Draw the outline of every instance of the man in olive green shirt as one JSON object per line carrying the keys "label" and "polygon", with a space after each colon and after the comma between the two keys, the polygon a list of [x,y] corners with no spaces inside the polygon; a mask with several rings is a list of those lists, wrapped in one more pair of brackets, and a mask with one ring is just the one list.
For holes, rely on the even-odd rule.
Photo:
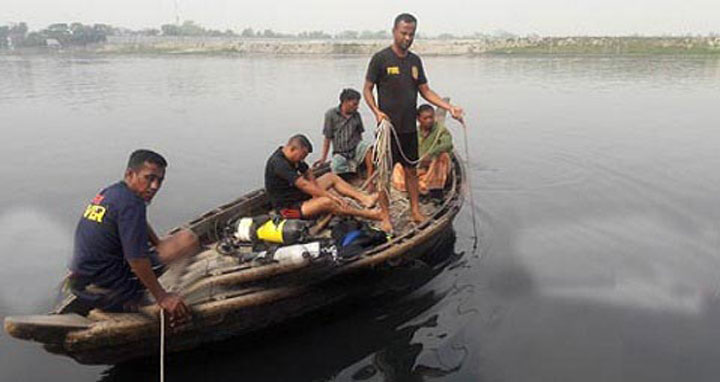
{"label": "man in olive green shirt", "polygon": [[[418,152],[420,160],[418,164],[419,189],[421,194],[428,195],[435,199],[441,199],[443,195],[442,191],[444,187],[451,168],[451,156],[453,148],[452,137],[448,130],[441,124],[435,121],[435,112],[431,105],[425,104],[419,107],[417,112],[418,128]],[[402,166],[396,165],[393,172],[393,184],[398,190],[405,191],[404,170]]]}

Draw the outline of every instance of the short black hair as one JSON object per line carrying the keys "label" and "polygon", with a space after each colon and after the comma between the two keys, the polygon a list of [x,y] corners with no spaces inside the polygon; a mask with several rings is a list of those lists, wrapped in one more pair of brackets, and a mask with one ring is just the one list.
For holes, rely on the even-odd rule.
{"label": "short black hair", "polygon": [[421,113],[426,112],[433,112],[433,114],[435,110],[434,109],[431,105],[427,104],[422,104],[417,110],[417,116],[420,116]]}
{"label": "short black hair", "polygon": [[292,145],[296,145],[307,150],[308,153],[312,153],[313,149],[312,144],[308,138],[305,135],[301,134],[297,134],[293,136],[288,140],[288,144]]}
{"label": "short black hair", "polygon": [[342,103],[348,100],[359,100],[361,99],[361,95],[357,90],[350,88],[346,88],[341,91],[339,98],[341,103]]}
{"label": "short black hair", "polygon": [[145,149],[138,149],[131,153],[128,161],[127,168],[130,169],[137,170],[141,168],[146,162],[158,165],[159,166],[165,168],[167,167],[167,162],[164,157],[157,153],[153,151]]}
{"label": "short black hair", "polygon": [[411,14],[407,13],[404,13],[397,15],[394,21],[393,27],[396,28],[400,22],[410,23],[414,23],[417,24],[417,19]]}

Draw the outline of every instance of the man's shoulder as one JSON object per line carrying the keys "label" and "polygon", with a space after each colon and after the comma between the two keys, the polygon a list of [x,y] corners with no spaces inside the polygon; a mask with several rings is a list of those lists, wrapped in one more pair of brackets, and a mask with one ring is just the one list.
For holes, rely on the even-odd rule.
{"label": "man's shoulder", "polygon": [[275,149],[269,156],[267,162],[267,164],[268,166],[273,164],[279,160],[280,159],[279,154],[281,154],[281,150],[279,149]]}
{"label": "man's shoulder", "polygon": [[266,165],[266,169],[271,169],[280,168],[284,167],[289,166],[288,162],[284,155],[281,147],[277,148],[269,157]]}
{"label": "man's shoulder", "polygon": [[[133,193],[123,181],[119,181],[103,189],[96,198],[100,198],[99,202],[105,201],[120,204],[139,204],[144,205],[144,201],[140,197]],[[101,202],[96,204],[102,204]]]}
{"label": "man's shoulder", "polygon": [[390,55],[394,55],[391,46],[382,49],[373,54],[373,60],[380,59],[387,59],[393,57]]}
{"label": "man's shoulder", "polygon": [[421,60],[419,56],[413,52],[412,51],[408,51],[407,55],[407,59],[409,59],[415,61],[421,62]]}
{"label": "man's shoulder", "polygon": [[329,108],[325,113],[325,118],[333,118],[339,115],[339,107],[337,106],[336,106]]}

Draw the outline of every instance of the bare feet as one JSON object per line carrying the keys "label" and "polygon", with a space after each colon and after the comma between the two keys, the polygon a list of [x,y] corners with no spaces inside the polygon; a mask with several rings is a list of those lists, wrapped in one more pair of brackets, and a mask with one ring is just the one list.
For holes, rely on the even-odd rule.
{"label": "bare feet", "polygon": [[370,208],[374,207],[377,202],[379,197],[379,193],[374,193],[376,194],[364,195],[362,199],[363,200],[360,200],[363,205],[367,208]]}
{"label": "bare feet", "polygon": [[370,219],[381,221],[382,219],[383,221],[384,215],[381,209],[377,208],[379,209],[374,209],[370,211],[371,213]]}
{"label": "bare feet", "polygon": [[419,211],[413,211],[411,215],[412,221],[417,224],[421,223],[427,219],[428,218]]}
{"label": "bare feet", "polygon": [[392,233],[393,229],[393,227],[389,219],[389,217],[386,217],[382,219],[380,224],[379,227],[381,230],[387,233]]}

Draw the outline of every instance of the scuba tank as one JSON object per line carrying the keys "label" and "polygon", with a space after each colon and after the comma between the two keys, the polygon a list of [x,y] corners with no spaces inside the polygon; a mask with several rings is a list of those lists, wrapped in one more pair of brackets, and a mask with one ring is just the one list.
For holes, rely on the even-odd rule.
{"label": "scuba tank", "polygon": [[271,259],[286,264],[301,264],[318,258],[321,254],[321,249],[320,242],[312,242],[314,243],[300,244],[280,247],[271,254]]}
{"label": "scuba tank", "polygon": [[267,215],[262,215],[252,218],[240,218],[236,224],[235,235],[236,239],[245,242],[256,242],[261,241],[279,244],[292,244],[304,241],[308,234],[308,223],[302,220],[277,218],[272,219]]}

